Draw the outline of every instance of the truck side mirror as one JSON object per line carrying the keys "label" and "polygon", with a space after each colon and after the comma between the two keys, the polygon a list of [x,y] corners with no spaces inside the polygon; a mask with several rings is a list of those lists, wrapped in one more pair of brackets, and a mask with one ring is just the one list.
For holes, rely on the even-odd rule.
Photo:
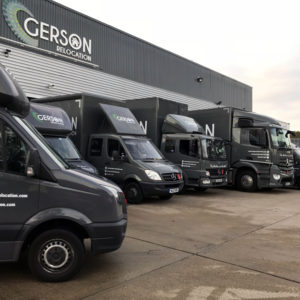
{"label": "truck side mirror", "polygon": [[116,161],[119,160],[120,160],[120,158],[119,151],[115,150],[113,150],[112,153],[112,159]]}
{"label": "truck side mirror", "polygon": [[38,176],[39,171],[40,167],[40,158],[39,153],[37,149],[31,149],[29,153],[27,162],[26,167],[26,175],[29,177],[34,177]]}

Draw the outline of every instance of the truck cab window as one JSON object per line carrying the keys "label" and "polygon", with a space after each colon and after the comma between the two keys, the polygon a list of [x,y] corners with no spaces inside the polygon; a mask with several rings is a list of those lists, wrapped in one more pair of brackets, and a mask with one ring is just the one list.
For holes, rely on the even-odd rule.
{"label": "truck cab window", "polygon": [[4,137],[4,144],[6,156],[5,159],[6,171],[11,173],[15,173],[25,175],[26,162],[29,154],[29,150],[28,147],[20,137],[8,126],[4,124],[3,129]]}
{"label": "truck cab window", "polygon": [[268,139],[266,130],[260,128],[258,129],[242,129],[241,132],[241,144],[249,145],[253,146],[262,147],[267,147],[268,145]]}
{"label": "truck cab window", "polygon": [[108,141],[108,156],[111,158],[114,151],[118,151],[120,157],[125,157],[126,155],[125,151],[123,147],[119,141],[118,140],[110,139]]}
{"label": "truck cab window", "polygon": [[101,156],[102,154],[103,139],[99,138],[94,138],[91,140],[90,155],[91,156]]}
{"label": "truck cab window", "polygon": [[166,140],[165,147],[165,152],[168,153],[175,153],[175,150],[176,140]]}
{"label": "truck cab window", "polygon": [[198,141],[195,139],[191,140],[180,140],[179,150],[181,154],[193,157],[197,157],[199,156],[199,152]]}

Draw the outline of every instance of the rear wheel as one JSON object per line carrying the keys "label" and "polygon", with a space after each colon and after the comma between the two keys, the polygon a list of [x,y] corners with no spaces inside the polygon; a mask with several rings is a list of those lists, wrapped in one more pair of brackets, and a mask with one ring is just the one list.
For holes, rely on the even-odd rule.
{"label": "rear wheel", "polygon": [[243,171],[239,171],[237,175],[237,186],[239,190],[246,192],[253,192],[257,191],[257,176],[255,172],[251,170],[241,170]]}
{"label": "rear wheel", "polygon": [[28,259],[29,266],[33,274],[43,281],[54,282],[66,281],[70,279],[79,272],[83,264],[85,252],[82,241],[74,234],[70,231],[58,229],[53,229],[40,234],[32,243],[29,248]]}
{"label": "rear wheel", "polygon": [[138,183],[134,182],[130,182],[125,185],[124,191],[127,201],[132,204],[138,204],[142,203],[143,199],[143,194],[141,189]]}

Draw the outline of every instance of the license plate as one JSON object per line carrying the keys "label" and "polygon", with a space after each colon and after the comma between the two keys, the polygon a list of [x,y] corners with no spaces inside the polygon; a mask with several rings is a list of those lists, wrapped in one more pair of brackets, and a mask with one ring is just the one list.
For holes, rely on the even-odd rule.
{"label": "license plate", "polygon": [[285,185],[286,186],[290,186],[292,184],[290,182],[286,182]]}
{"label": "license plate", "polygon": [[172,188],[174,189],[169,189],[169,193],[171,194],[180,192],[179,191],[179,188]]}
{"label": "license plate", "polygon": [[223,181],[223,179],[216,179],[215,182],[218,183],[222,183]]}

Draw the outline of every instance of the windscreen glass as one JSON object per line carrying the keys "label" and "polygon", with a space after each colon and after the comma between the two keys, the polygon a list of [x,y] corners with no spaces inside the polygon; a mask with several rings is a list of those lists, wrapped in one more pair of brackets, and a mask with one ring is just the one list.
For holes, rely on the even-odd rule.
{"label": "windscreen glass", "polygon": [[81,158],[76,148],[72,142],[68,137],[47,137],[46,139],[49,144],[63,159],[70,160],[80,160]]}
{"label": "windscreen glass", "polygon": [[160,160],[164,159],[158,149],[154,146],[152,142],[148,140],[136,139],[124,139],[124,142],[133,159],[138,160]]}
{"label": "windscreen glass", "polygon": [[211,160],[226,160],[226,151],[224,142],[221,140],[206,139],[202,139],[201,141],[202,145],[203,157],[204,158]]}
{"label": "windscreen glass", "polygon": [[272,143],[273,148],[277,149],[278,148],[291,148],[291,143],[289,135],[287,135],[287,130],[280,128],[272,128],[271,127],[270,132]]}

